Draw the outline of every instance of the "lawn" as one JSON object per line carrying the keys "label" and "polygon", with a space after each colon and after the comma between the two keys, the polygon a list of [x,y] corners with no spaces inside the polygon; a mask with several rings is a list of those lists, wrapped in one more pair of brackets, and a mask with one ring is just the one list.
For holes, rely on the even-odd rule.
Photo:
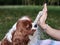
{"label": "lawn", "polygon": [[[5,35],[13,25],[19,18],[25,15],[28,15],[29,16],[34,20],[39,11],[42,10],[43,7],[41,6],[0,6],[0,40],[3,39],[3,38]],[[48,18],[46,22],[48,24],[52,27],[58,29],[60,29],[60,6],[48,6]],[[45,38],[49,38],[51,37],[46,35],[48,34],[46,34]]]}

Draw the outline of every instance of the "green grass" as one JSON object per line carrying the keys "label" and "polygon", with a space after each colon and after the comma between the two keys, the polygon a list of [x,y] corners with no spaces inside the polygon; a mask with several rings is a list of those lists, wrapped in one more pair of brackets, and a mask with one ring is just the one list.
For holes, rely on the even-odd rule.
{"label": "green grass", "polygon": [[[0,6],[0,40],[3,39],[3,38],[5,35],[16,21],[22,16],[27,15],[29,16],[34,20],[39,11],[42,10],[42,6]],[[48,18],[46,22],[47,23],[52,27],[58,29],[60,29],[60,6],[48,6]],[[49,38],[50,37],[46,35],[45,38]]]}

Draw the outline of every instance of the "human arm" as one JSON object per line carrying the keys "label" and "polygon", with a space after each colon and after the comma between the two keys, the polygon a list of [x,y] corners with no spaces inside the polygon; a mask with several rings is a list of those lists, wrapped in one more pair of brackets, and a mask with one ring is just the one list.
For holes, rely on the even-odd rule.
{"label": "human arm", "polygon": [[43,14],[40,19],[39,18],[38,24],[43,30],[44,28],[44,31],[52,37],[58,40],[60,40],[60,30],[54,29],[47,24],[45,22],[47,18],[47,7],[45,3],[44,6]]}
{"label": "human arm", "polygon": [[60,40],[60,30],[52,28],[52,27],[47,24],[43,24],[45,25],[41,27],[45,27],[43,28],[46,33],[52,37],[58,40]]}

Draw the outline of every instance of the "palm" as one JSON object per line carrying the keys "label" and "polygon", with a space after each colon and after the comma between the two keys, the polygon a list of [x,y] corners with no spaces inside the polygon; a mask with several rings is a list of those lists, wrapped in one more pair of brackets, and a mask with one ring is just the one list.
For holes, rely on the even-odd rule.
{"label": "palm", "polygon": [[45,22],[47,18],[47,5],[45,4],[44,3],[43,14],[40,19],[40,23],[45,23]]}

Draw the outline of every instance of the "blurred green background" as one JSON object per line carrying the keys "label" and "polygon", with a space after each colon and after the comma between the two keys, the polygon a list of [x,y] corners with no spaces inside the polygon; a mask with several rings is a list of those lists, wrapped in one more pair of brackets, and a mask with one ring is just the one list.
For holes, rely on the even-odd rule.
{"label": "blurred green background", "polygon": [[[34,20],[40,10],[42,10],[43,7],[41,6],[0,6],[0,40],[3,39],[3,38],[5,35],[13,25],[19,18],[25,15],[27,15],[31,17],[32,19],[33,20]],[[48,24],[52,27],[58,29],[60,29],[60,6],[48,6],[48,18],[46,22]],[[46,35],[45,38],[51,38],[45,34]]]}
{"label": "blurred green background", "polygon": [[[48,19],[47,17],[46,23],[50,25],[52,27],[56,29],[60,29],[60,0],[0,0],[0,40],[3,39],[3,38],[5,35],[13,25],[19,18],[25,15],[27,15],[31,17],[32,19],[33,20],[34,20],[40,10],[41,11],[43,8],[44,7],[40,5],[42,5],[46,2],[48,6]],[[45,33],[44,32],[45,37],[43,38],[52,38],[50,36]]]}

